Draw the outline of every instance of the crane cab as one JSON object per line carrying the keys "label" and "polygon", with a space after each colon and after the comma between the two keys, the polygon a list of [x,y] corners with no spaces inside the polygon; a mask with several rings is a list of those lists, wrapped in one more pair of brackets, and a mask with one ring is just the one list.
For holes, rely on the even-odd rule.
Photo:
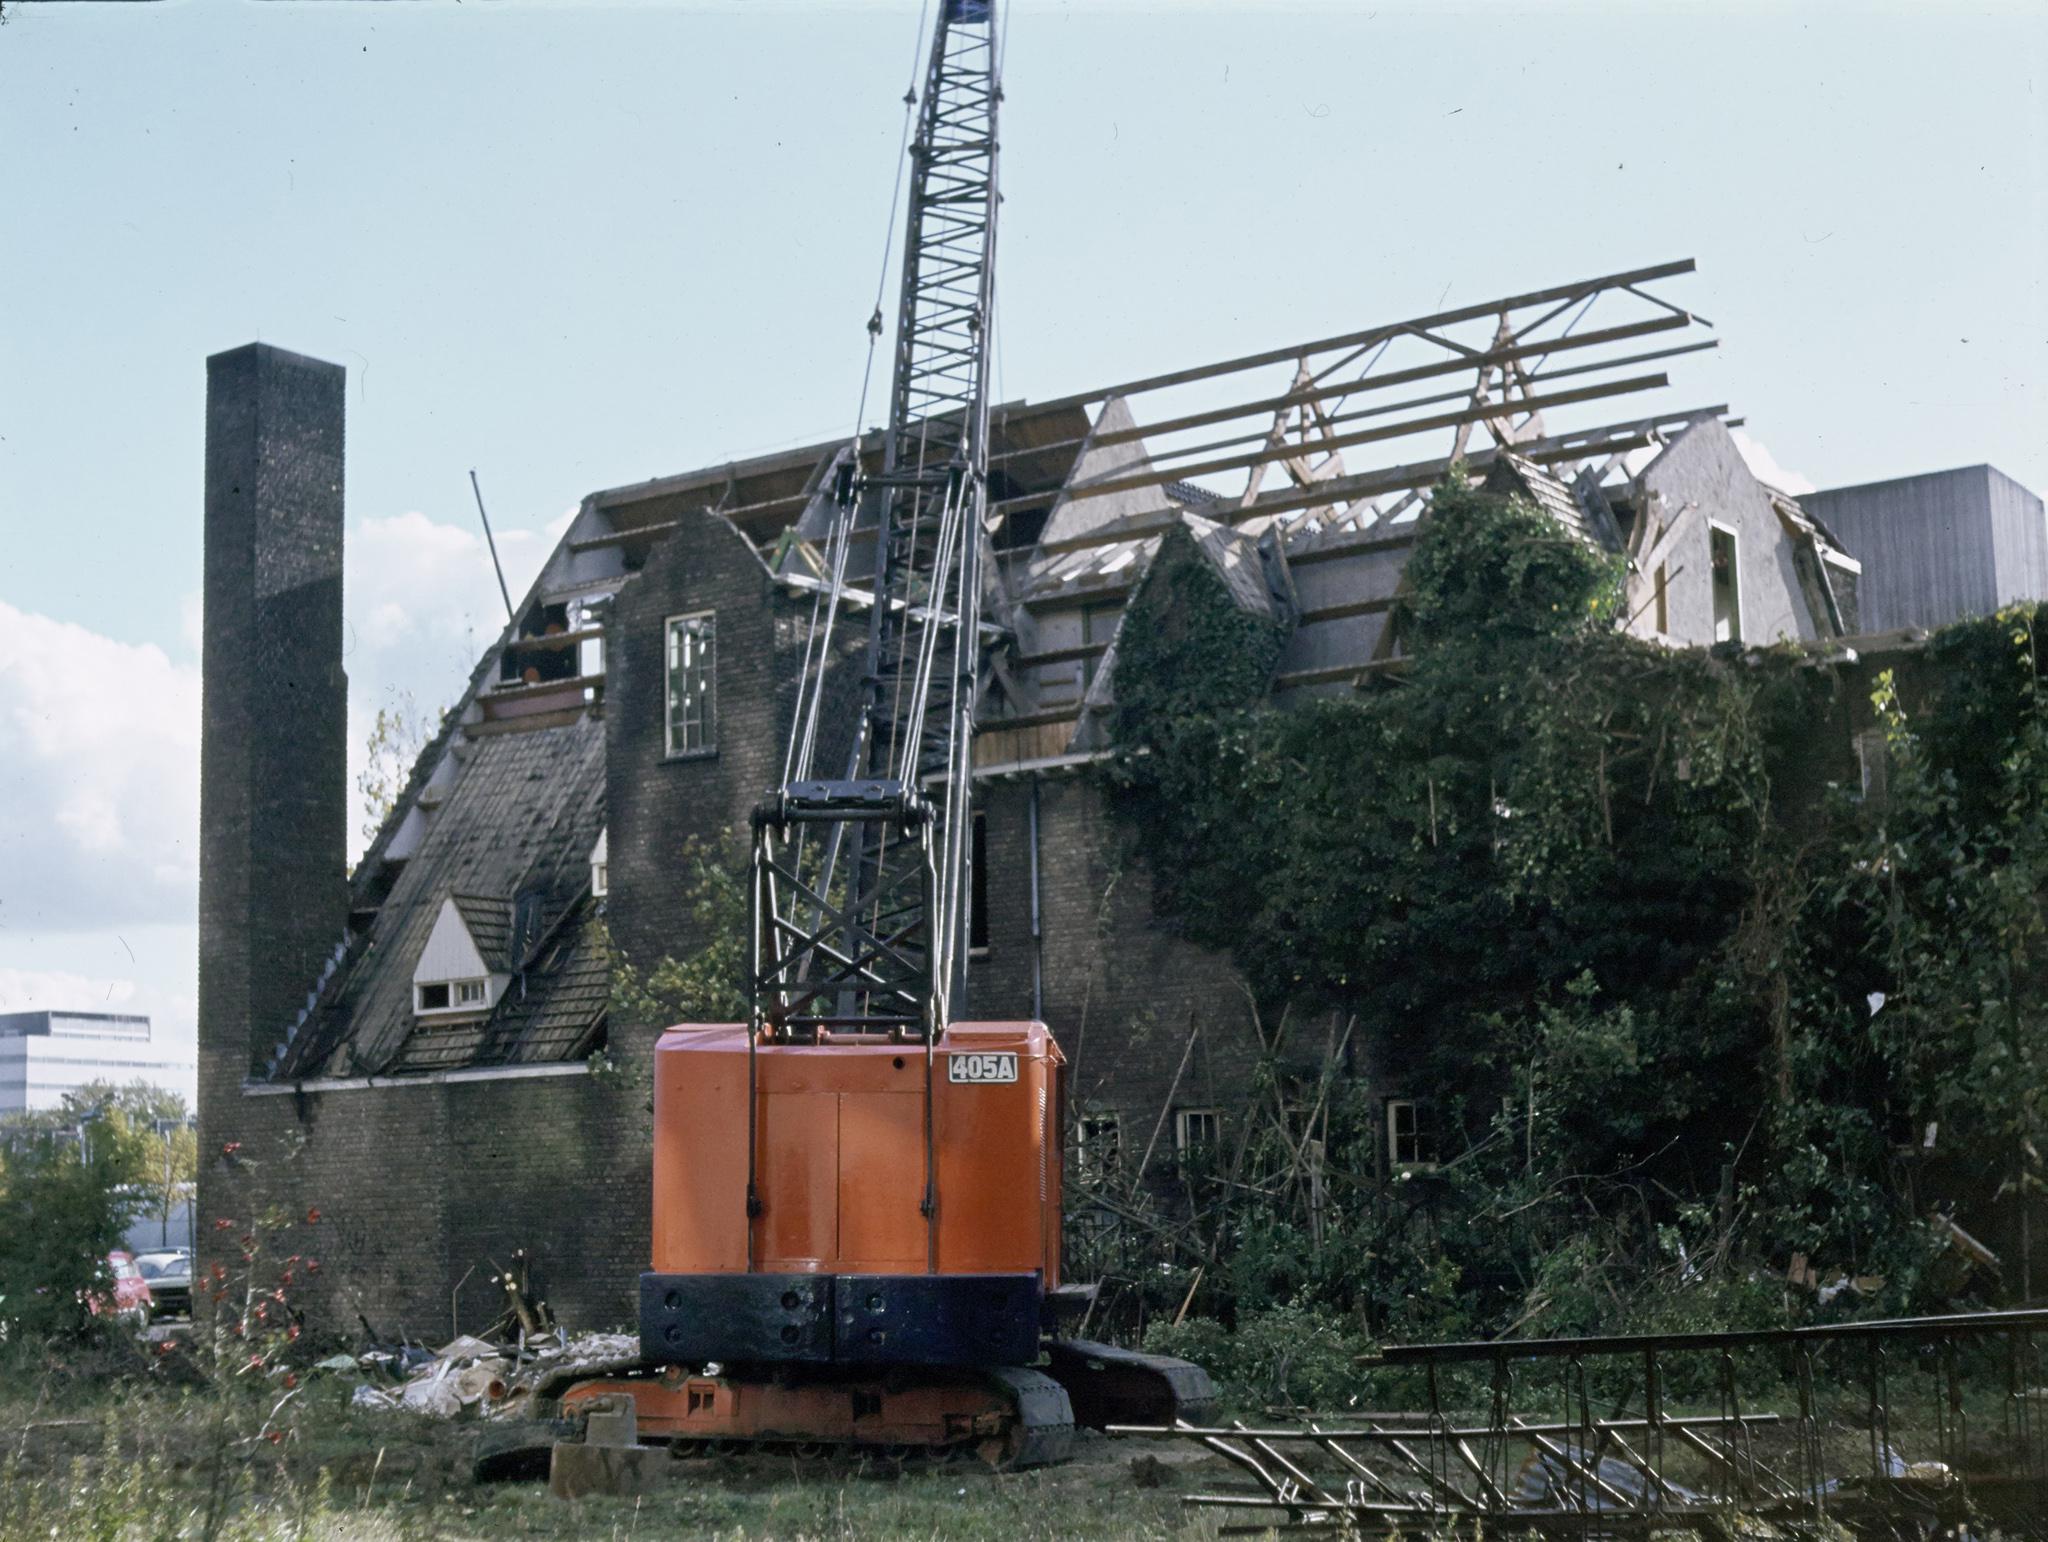
{"label": "crane cab", "polygon": [[[953,1023],[934,1043],[929,1070],[923,1044],[877,1037],[810,1043],[764,1040],[750,1049],[745,1025],[692,1025],[668,1029],[655,1053],[652,1269],[641,1279],[642,1356],[652,1364],[1029,1365],[1036,1359],[1043,1297],[1060,1282],[1062,1180],[1060,1050],[1043,1023]],[[750,1076],[753,1085],[752,1172],[748,1162]],[[925,1212],[929,1158],[932,1204]]]}

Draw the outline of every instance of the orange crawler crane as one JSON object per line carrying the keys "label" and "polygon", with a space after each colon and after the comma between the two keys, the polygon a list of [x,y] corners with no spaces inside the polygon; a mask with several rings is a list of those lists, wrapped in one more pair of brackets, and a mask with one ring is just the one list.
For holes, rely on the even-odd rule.
{"label": "orange crawler crane", "polygon": [[[1198,1418],[1214,1399],[1206,1373],[1187,1362],[1047,1337],[1061,1282],[1063,1056],[1041,1022],[953,1022],[951,1006],[965,991],[972,827],[970,754],[975,698],[992,632],[980,619],[987,465],[986,318],[992,315],[999,69],[989,0],[942,0],[923,84],[895,342],[889,427],[876,453],[844,457],[781,784],[754,812],[749,1022],[669,1028],[656,1047],[652,1266],[641,1283],[639,1372],[575,1385],[562,1400],[571,1417],[630,1398],[636,1436],[719,1445],[758,1443],[976,1452],[1001,1467],[1060,1460],[1074,1425]],[[858,681],[835,680],[830,665],[856,612],[866,635]]]}

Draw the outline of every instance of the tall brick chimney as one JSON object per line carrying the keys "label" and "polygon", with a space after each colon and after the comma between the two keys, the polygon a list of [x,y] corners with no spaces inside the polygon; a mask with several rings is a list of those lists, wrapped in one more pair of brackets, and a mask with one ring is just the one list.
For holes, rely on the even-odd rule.
{"label": "tall brick chimney", "polygon": [[199,1011],[200,1110],[207,1141],[233,1139],[240,1083],[265,1066],[336,948],[346,926],[347,706],[343,666],[343,486],[345,370],[340,366],[254,343],[208,359],[205,510]]}

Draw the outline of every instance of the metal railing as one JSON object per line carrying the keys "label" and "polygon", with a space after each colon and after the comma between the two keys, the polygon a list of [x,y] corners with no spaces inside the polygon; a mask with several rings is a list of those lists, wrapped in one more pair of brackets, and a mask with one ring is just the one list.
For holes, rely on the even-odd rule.
{"label": "metal railing", "polygon": [[1851,1527],[1944,1524],[1975,1517],[2011,1536],[2048,1536],[2048,1424],[2040,1336],[2048,1332],[2048,1309],[1744,1332],[1663,1334],[1390,1347],[1366,1366],[1422,1404],[1419,1412],[1207,1426],[1115,1427],[1113,1434],[1168,1436],[1198,1443],[1253,1481],[1186,1495],[1184,1503],[1224,1513],[1223,1534],[1277,1530],[1332,1530],[1429,1537],[1469,1522],[1549,1536],[1626,1537],[1741,1516],[1802,1530],[1826,1520]]}

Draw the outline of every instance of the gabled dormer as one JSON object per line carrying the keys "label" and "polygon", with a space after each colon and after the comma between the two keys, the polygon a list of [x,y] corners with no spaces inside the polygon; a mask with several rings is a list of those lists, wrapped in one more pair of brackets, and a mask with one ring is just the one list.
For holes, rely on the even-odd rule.
{"label": "gabled dormer", "polygon": [[418,1017],[434,1019],[485,1016],[496,1006],[512,975],[506,952],[511,931],[512,909],[507,902],[454,893],[445,898],[413,972],[414,1008]]}

